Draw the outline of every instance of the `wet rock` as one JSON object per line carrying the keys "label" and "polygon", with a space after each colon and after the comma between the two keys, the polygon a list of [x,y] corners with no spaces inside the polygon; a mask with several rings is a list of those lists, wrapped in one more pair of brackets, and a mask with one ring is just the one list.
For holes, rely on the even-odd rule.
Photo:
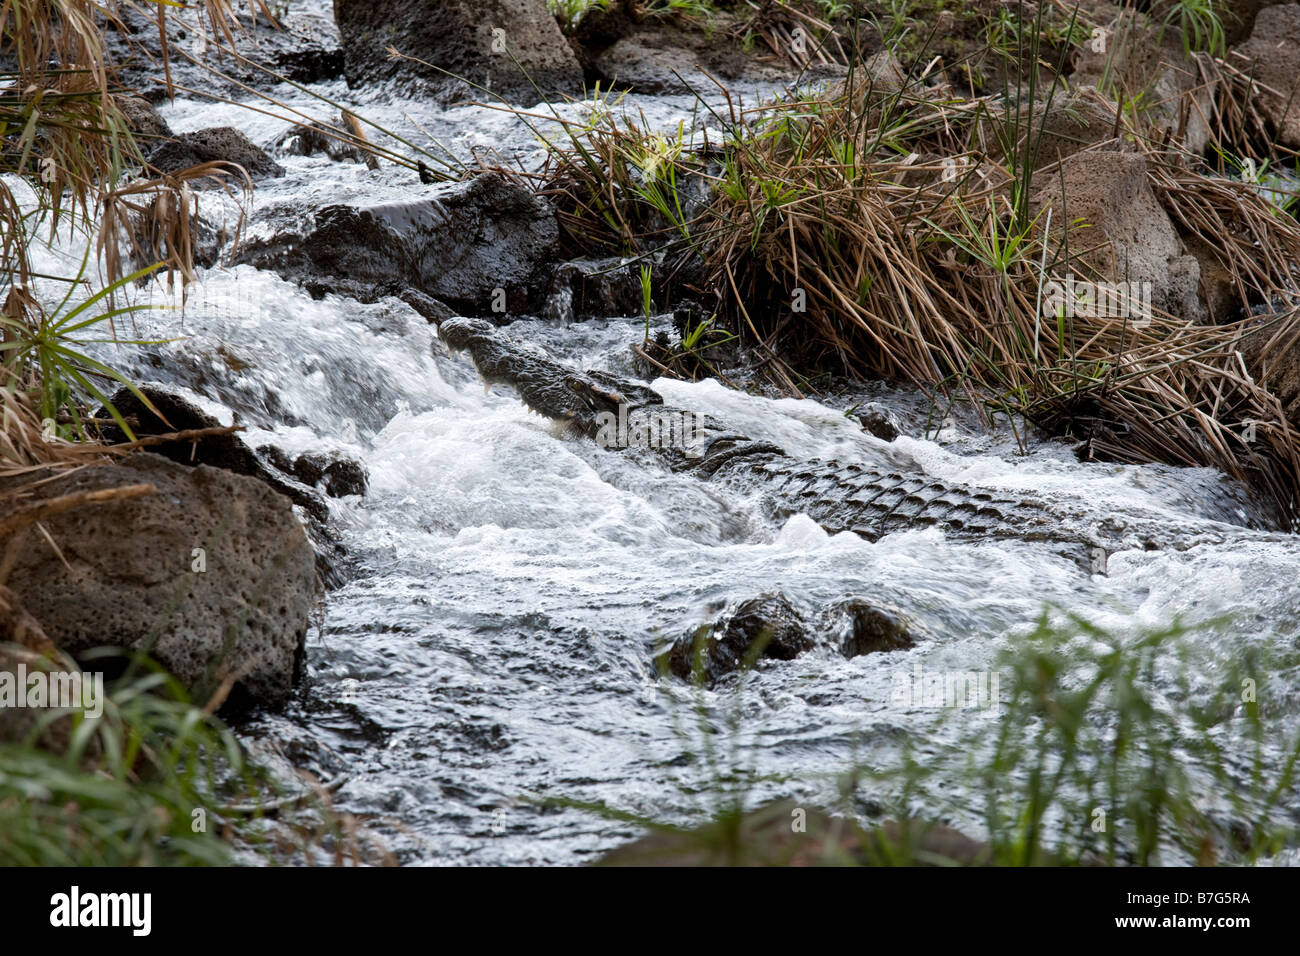
{"label": "wet rock", "polygon": [[[345,54],[345,71],[349,85],[384,83],[426,90],[444,102],[466,98],[478,100],[496,96],[523,106],[538,102],[537,88],[547,94],[580,94],[583,78],[581,66],[544,0],[441,0],[435,4],[409,0],[335,0],[334,11]],[[391,47],[432,65],[390,59],[386,51]],[[490,89],[489,95],[469,84]]]}
{"label": "wet rock", "polygon": [[484,173],[466,182],[419,188],[419,198],[371,206],[331,205],[305,214],[293,209],[269,211],[275,222],[270,235],[252,236],[241,246],[237,259],[325,291],[351,294],[360,286],[368,289],[385,282],[408,286],[451,305],[466,315],[488,315],[524,311],[539,305],[545,285],[543,272],[557,245],[559,232],[553,209],[529,189],[494,173]]}
{"label": "wet rock", "polygon": [[283,451],[272,446],[263,446],[258,449],[277,468],[296,477],[298,481],[311,488],[320,488],[331,497],[341,497],[366,494],[368,487],[368,475],[363,465],[358,461],[333,454],[315,453],[304,454],[291,461]]}
{"label": "wet rock", "polygon": [[[204,9],[170,10],[166,23],[172,82],[177,85],[237,96],[247,95],[244,87],[267,91],[281,82],[276,74],[299,83],[313,83],[343,74],[343,56],[332,19],[296,9],[294,4],[280,18],[280,29],[275,29],[264,17],[238,13],[234,44],[243,59],[233,56],[213,40],[210,25],[199,27],[195,17],[206,19]],[[153,103],[166,98],[166,78],[156,17],[128,5],[119,5],[114,11],[128,29],[127,40],[108,30],[106,34],[108,60],[121,65],[119,79],[125,88],[137,90]],[[180,50],[199,61],[193,64]]]}
{"label": "wet rock", "polygon": [[[154,493],[48,515],[41,520],[43,534],[30,527],[14,534],[8,583],[59,650],[74,657],[95,647],[108,646],[149,653],[202,701],[228,677],[236,682],[231,702],[277,704],[286,700],[300,667],[315,588],[314,556],[307,536],[285,500],[262,482],[209,466],[185,467],[158,455],[135,454],[115,463],[64,472],[26,492],[25,503],[138,484],[153,486]],[[0,492],[13,489],[16,479],[0,481]]]}
{"label": "wet rock", "polygon": [[876,403],[867,403],[856,415],[864,430],[883,441],[892,442],[899,436],[900,431],[895,423],[893,414],[885,407]]}
{"label": "wet rock", "polygon": [[[301,508],[306,518],[309,538],[316,552],[318,568],[325,587],[337,587],[346,580],[342,567],[346,552],[328,526],[329,507],[312,486],[316,483],[298,481],[292,468],[282,470],[268,465],[235,432],[151,445],[146,450],[186,466],[203,465],[258,479]],[[183,398],[158,388],[146,385],[138,388],[162,417],[151,410],[130,390],[123,388],[112,396],[113,405],[126,420],[137,438],[220,427],[220,422]],[[101,428],[101,437],[108,443],[126,442],[127,436],[113,424]],[[100,409],[96,414],[97,419],[108,419],[107,411]]]}
{"label": "wet rock", "polygon": [[790,660],[818,645],[833,646],[847,658],[877,651],[897,650],[912,646],[913,640],[906,618],[892,610],[861,599],[847,599],[830,605],[813,617],[806,614],[781,593],[772,593],[742,602],[727,610],[714,621],[682,636],[661,656],[659,665],[678,678],[690,680],[698,673],[707,686],[725,675],[747,667],[760,659]]}
{"label": "wet rock", "polygon": [[1069,223],[1071,249],[1092,249],[1078,259],[1090,268],[1099,282],[1150,282],[1151,307],[1191,321],[1204,321],[1208,316],[1199,295],[1200,273],[1197,260],[1186,251],[1170,219],[1148,182],[1145,159],[1137,153],[1092,151],[1071,155],[1062,162],[1059,173],[1036,194],[1033,206],[1035,214],[1053,205],[1052,230],[1058,237],[1064,223]]}
{"label": "wet rock", "polygon": [[455,316],[455,311],[445,303],[439,300],[413,289],[403,289],[399,290],[388,290],[383,294],[392,294],[410,306],[428,322],[438,325],[443,321]]}
{"label": "wet rock", "polygon": [[1250,38],[1233,50],[1233,62],[1251,75],[1258,85],[1254,103],[1275,129],[1277,138],[1282,145],[1294,149],[1300,148],[1300,4],[1293,3],[1261,9],[1256,17]]}
{"label": "wet rock", "polygon": [[124,96],[118,98],[118,105],[129,128],[137,140],[142,152],[148,153],[156,141],[171,138],[173,134],[169,126],[150,102],[139,96]]}
{"label": "wet rock", "polygon": [[[743,814],[738,818],[719,819],[691,830],[654,832],[606,853],[595,864],[602,866],[891,866],[903,863],[924,866],[982,866],[991,863],[992,848],[944,825],[914,820],[890,821],[869,830],[792,800],[775,802]],[[791,826],[797,819],[803,827]]]}
{"label": "wet rock", "polygon": [[847,659],[864,654],[902,650],[914,646],[915,642],[908,619],[898,611],[858,598],[849,598],[831,605],[821,616],[821,630]]}
{"label": "wet rock", "polygon": [[575,260],[558,265],[552,274],[547,293],[546,316],[554,321],[567,322],[577,319],[638,314],[642,307],[642,295],[637,264],[616,258]]}
{"label": "wet rock", "polygon": [[[175,172],[205,163],[218,162],[235,164],[243,168],[254,181],[284,175],[284,169],[264,151],[253,143],[240,131],[232,127],[219,127],[177,135],[171,140],[163,143],[149,154],[148,162],[163,173]],[[198,180],[194,185],[201,185],[204,181]]]}
{"label": "wet rock", "polygon": [[697,668],[706,685],[761,658],[789,660],[813,646],[813,640],[807,632],[803,615],[781,594],[770,594],[743,602],[728,610],[711,625],[705,625],[681,637],[667,653],[667,667],[672,674],[683,679],[692,679]]}

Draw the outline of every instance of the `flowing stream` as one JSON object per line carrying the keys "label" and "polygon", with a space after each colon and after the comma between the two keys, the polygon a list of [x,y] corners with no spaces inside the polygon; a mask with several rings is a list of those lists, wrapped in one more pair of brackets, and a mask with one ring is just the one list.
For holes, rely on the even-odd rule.
{"label": "flowing stream", "polygon": [[[306,686],[286,712],[259,716],[240,730],[257,749],[329,779],[344,775],[334,806],[359,816],[406,864],[580,863],[636,834],[636,828],[532,798],[593,801],[674,823],[701,822],[717,777],[735,763],[755,778],[751,801],[787,797],[830,805],[841,770],[893,760],[901,739],[937,743],[954,730],[936,724],[933,710],[892,702],[893,675],[924,671],[983,671],[1051,605],[1125,635],[1172,622],[1230,621],[1189,635],[1214,662],[1258,646],[1291,663],[1275,685],[1297,687],[1300,547],[1288,544],[1113,554],[1105,575],[1089,575],[1045,546],[1013,541],[953,542],[934,530],[903,531],[871,544],[849,533],[830,537],[803,515],[774,526],[753,499],[560,434],[503,388],[487,394],[467,358],[449,356],[426,321],[394,298],[367,305],[331,295],[319,300],[271,273],[243,266],[205,269],[183,312],[137,317],[140,338],[182,338],[163,344],[105,349],[105,356],[137,378],[179,390],[228,422],[237,414],[251,446],[273,443],[291,452],[332,448],[363,460],[371,478],[368,496],[330,500],[332,520],[356,566],[349,584],[329,594],[309,638]],[[1023,453],[1009,431],[990,432],[903,389],[871,392],[899,412],[905,435],[886,445],[842,413],[852,400],[767,400],[722,385],[655,382],[670,404],[706,412],[800,456],[876,462],[904,459],[941,478],[1112,507],[1258,523],[1246,495],[1210,470],[1079,463],[1065,445],[1031,438]],[[851,594],[901,608],[924,635],[914,650],[846,659],[828,650],[761,667],[745,681],[702,692],[654,673],[654,651],[735,602],[775,589],[811,608]],[[254,208],[300,210],[331,202],[411,196],[420,188],[408,170],[333,163],[324,157],[276,156],[288,175],[258,185]],[[385,121],[422,143],[431,137],[466,159],[482,144],[534,164],[540,152],[527,127],[503,112],[468,105],[444,111],[413,100],[383,105]],[[561,326],[524,318],[509,330],[578,365],[630,373],[629,347],[644,334],[640,317],[612,317]],[[219,104],[179,99],[162,111],[177,132],[234,123],[267,149],[288,123]],[[626,103],[666,130],[692,117],[689,98],[639,98]],[[722,726],[735,711],[741,729],[718,737],[722,770],[705,759],[700,720]],[[1281,693],[1270,709],[1290,734],[1300,729],[1300,695]],[[42,252],[53,271],[80,257],[72,242]],[[277,94],[325,118],[329,110],[287,87]],[[315,89],[341,101],[351,94],[336,82]],[[974,810],[957,824],[980,830]]]}

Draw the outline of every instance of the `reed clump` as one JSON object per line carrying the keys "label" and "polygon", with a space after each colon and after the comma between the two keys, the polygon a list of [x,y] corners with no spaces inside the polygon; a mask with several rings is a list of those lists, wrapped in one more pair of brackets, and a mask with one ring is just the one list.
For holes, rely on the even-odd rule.
{"label": "reed clump", "polygon": [[[561,121],[539,187],[557,204],[564,234],[574,248],[695,261],[693,292],[759,355],[778,382],[794,393],[819,373],[898,380],[962,396],[993,416],[1007,416],[1078,441],[1082,458],[1211,466],[1262,490],[1287,520],[1300,511],[1300,438],[1277,398],[1257,383],[1240,355],[1242,338],[1263,329],[1279,346],[1300,336],[1296,281],[1300,260],[1300,224],[1254,181],[1223,176],[1187,150],[1165,115],[1134,107],[1138,96],[1122,87],[1072,89],[1067,83],[1069,43],[1049,65],[1037,44],[1046,5],[1014,35],[1011,61],[1034,64],[994,94],[976,95],[959,85],[953,63],[907,69],[887,51],[856,61],[847,78],[750,109],[734,105],[724,90],[701,94],[696,126],[665,134],[620,108],[609,94],[594,101],[585,121]],[[1120,284],[1128,279],[1121,255],[1061,196],[1065,165],[1074,155],[1106,151],[1134,154],[1144,163],[1145,184],[1188,249],[1210,250],[1230,302],[1213,320],[1171,308],[1075,309],[1051,304],[1052,283]],[[1216,148],[1235,148],[1234,133],[1258,132],[1230,84],[1215,102]],[[1071,21],[1068,37],[1088,36]]]}

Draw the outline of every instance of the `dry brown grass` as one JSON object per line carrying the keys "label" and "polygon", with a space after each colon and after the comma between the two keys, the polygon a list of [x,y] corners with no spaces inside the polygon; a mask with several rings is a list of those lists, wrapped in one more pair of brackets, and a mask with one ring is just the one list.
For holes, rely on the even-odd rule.
{"label": "dry brown grass", "polygon": [[[1095,273],[1089,251],[1062,243],[1061,214],[1054,225],[1031,213],[1031,193],[1057,175],[1056,165],[1044,164],[1028,179],[1024,144],[1035,140],[1039,115],[1003,111],[993,100],[955,100],[914,89],[876,89],[849,82],[837,92],[721,117],[726,143],[703,159],[686,150],[671,162],[675,175],[646,174],[642,157],[655,146],[643,127],[610,117],[590,128],[568,127],[570,142],[556,143],[544,188],[558,203],[565,232],[577,246],[643,252],[670,237],[706,258],[709,292],[737,332],[785,368],[785,380],[825,372],[902,381],[960,394],[991,414],[1020,415],[1051,433],[1079,438],[1084,457],[1212,466],[1265,490],[1289,518],[1300,509],[1300,441],[1276,398],[1253,382],[1239,353],[1239,341],[1258,319],[1209,326],[1159,312],[1143,320],[1104,315],[1061,321],[1039,309],[1044,278],[1117,279]],[[1129,111],[1116,116],[1114,133],[1146,158],[1150,185],[1181,231],[1220,251],[1242,308],[1292,296],[1300,249],[1300,227],[1249,184],[1208,176]],[[713,199],[707,208],[675,221],[646,197],[651,188],[677,188],[690,177],[706,179]],[[1268,320],[1279,342],[1300,335],[1300,311],[1282,311]],[[975,133],[991,124],[1000,134],[987,144]],[[1071,227],[1071,244],[1088,232]],[[791,308],[798,292],[806,310]]]}
{"label": "dry brown grass", "polygon": [[[9,174],[29,187],[36,201],[18,199],[9,180],[0,181],[0,294],[3,304],[3,333],[0,342],[0,384],[5,418],[0,433],[0,470],[24,469],[40,463],[63,463],[98,454],[56,439],[42,421],[50,415],[51,395],[85,392],[85,381],[53,381],[63,366],[34,357],[55,355],[57,329],[33,289],[36,278],[61,280],[71,286],[84,283],[86,276],[38,277],[33,272],[27,249],[44,230],[95,233],[95,257],[110,292],[139,264],[162,267],[170,281],[186,285],[193,277],[196,211],[191,185],[200,179],[218,176],[218,163],[151,177],[119,102],[115,65],[107,56],[102,30],[116,30],[140,53],[146,52],[131,36],[122,19],[126,9],[157,19],[164,71],[168,57],[165,26],[169,5],[159,0],[109,0],[3,0],[0,7],[0,174]],[[212,29],[233,43],[237,20],[228,0],[209,0],[205,7]],[[246,196],[252,185],[246,174],[236,168],[236,183]],[[104,379],[103,370],[82,366],[86,374]],[[111,326],[115,309],[101,314]]]}

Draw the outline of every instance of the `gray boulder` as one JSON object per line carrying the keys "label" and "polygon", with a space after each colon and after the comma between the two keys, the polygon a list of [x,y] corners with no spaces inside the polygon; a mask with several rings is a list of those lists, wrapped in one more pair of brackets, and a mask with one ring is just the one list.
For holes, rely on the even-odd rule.
{"label": "gray boulder", "polygon": [[[284,169],[243,133],[232,127],[218,127],[178,135],[160,144],[148,157],[149,163],[165,174],[210,162],[234,163],[242,167],[254,181],[284,175]],[[203,185],[201,180],[194,185]]]}
{"label": "gray boulder", "polygon": [[1253,31],[1247,41],[1234,49],[1234,61],[1259,84],[1254,103],[1275,128],[1277,137],[1281,144],[1292,149],[1300,148],[1300,4],[1295,3],[1261,9],[1255,19]]}
{"label": "gray boulder", "polygon": [[66,472],[32,490],[24,504],[70,494],[144,484],[156,488],[153,493],[42,517],[44,534],[31,527],[15,533],[14,564],[7,583],[58,649],[74,657],[92,648],[107,646],[146,652],[180,680],[201,703],[228,677],[235,679],[233,702],[275,704],[286,700],[300,667],[315,588],[314,551],[287,500],[258,480],[207,466],[186,467],[156,455],[135,454],[119,462]]}
{"label": "gray boulder", "polygon": [[[1044,185],[1034,198],[1034,212],[1055,206],[1051,227],[1055,236],[1068,227],[1071,249],[1088,250],[1075,258],[1100,281],[1150,283],[1151,309],[1195,322],[1209,319],[1200,291],[1200,267],[1195,257],[1188,252],[1150,184],[1145,159],[1137,153],[1086,150],[1065,158],[1054,181]],[[1149,318],[1134,313],[1133,319]]]}
{"label": "gray boulder", "polygon": [[[341,35],[347,81],[352,86],[383,81],[428,90],[445,102],[461,98],[482,99],[490,96],[474,87],[486,87],[494,95],[525,106],[539,102],[538,88],[546,94],[582,92],[583,73],[574,52],[544,0],[334,0],[335,19]],[[390,59],[387,51],[391,47],[431,65]]]}

